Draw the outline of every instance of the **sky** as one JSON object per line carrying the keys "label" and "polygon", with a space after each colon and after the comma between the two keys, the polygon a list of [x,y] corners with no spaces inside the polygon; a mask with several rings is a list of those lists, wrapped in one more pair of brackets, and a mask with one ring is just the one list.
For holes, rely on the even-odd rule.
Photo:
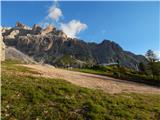
{"label": "sky", "polygon": [[11,1],[3,1],[1,4],[1,25],[7,27],[13,27],[17,21],[19,21],[27,25],[32,27],[35,23],[40,25],[44,27],[49,24],[52,24],[58,28],[63,30],[68,36],[72,37],[76,37],[83,40],[87,42],[93,42],[100,43],[105,39],[114,41],[117,43],[125,50],[133,52],[137,54],[143,54],[149,49],[153,50],[160,55],[160,23],[159,25],[160,17],[160,2],[140,2],[136,1],[132,2],[127,1],[123,2],[109,1],[98,2],[98,1],[91,2],[81,1],[77,2],[73,1],[60,1],[56,2],[50,1],[47,2],[43,1],[32,1],[28,2],[20,1]]}

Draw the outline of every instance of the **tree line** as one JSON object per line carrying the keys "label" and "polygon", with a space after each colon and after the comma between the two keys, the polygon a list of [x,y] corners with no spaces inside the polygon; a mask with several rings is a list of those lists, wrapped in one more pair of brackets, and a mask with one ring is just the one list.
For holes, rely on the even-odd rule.
{"label": "tree line", "polygon": [[145,55],[146,59],[147,59],[147,63],[142,63],[144,62],[139,63],[139,67],[138,65],[139,68],[139,71],[144,74],[149,75],[153,77],[160,76],[160,62],[157,55],[155,54],[153,50],[148,50]]}

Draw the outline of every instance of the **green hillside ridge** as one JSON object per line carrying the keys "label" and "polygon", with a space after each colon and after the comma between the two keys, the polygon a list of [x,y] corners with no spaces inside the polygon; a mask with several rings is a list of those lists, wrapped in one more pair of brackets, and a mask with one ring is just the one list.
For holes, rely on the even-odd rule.
{"label": "green hillside ridge", "polygon": [[98,90],[94,90],[80,87],[59,79],[53,79],[41,77],[34,77],[40,73],[27,68],[16,64],[17,62],[10,61],[2,62],[2,87],[1,91],[2,101],[2,112],[1,114],[2,120],[14,119],[23,120],[29,120],[33,119],[38,120],[73,120],[77,119],[82,120],[82,119],[87,120],[134,120],[132,119],[139,120],[158,120],[160,117],[160,105],[159,103],[160,99],[160,95],[144,94],[127,93],[115,94],[107,94],[102,91]]}

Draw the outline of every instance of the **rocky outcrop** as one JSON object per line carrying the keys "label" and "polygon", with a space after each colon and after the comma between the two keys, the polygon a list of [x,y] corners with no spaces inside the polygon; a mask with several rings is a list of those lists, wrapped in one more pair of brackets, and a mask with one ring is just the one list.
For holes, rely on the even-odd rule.
{"label": "rocky outcrop", "polygon": [[5,54],[5,59],[16,60],[20,61],[21,63],[25,63],[29,64],[30,63],[31,64],[32,62],[32,64],[37,62],[33,61],[35,60],[30,57],[26,55],[20,51],[13,47],[6,47]]}
{"label": "rocky outcrop", "polygon": [[45,29],[41,31],[41,35],[45,35],[49,33],[54,31],[55,28],[51,25],[48,25]]}
{"label": "rocky outcrop", "polygon": [[31,28],[19,22],[16,22],[16,27],[22,29],[26,29],[31,30]]}
{"label": "rocky outcrop", "polygon": [[35,24],[34,25],[32,29],[33,34],[39,34],[40,33],[42,29],[39,25]]}
{"label": "rocky outcrop", "polygon": [[0,28],[1,30],[1,34],[4,34],[5,33],[11,29],[11,27],[2,27]]}
{"label": "rocky outcrop", "polygon": [[[24,25],[17,25],[22,28],[17,30],[19,30],[19,33],[15,34],[12,33],[18,29],[16,28],[12,28],[8,30],[3,33],[4,39],[5,44],[16,47],[17,49],[26,54],[33,57],[36,61],[41,61],[57,66],[65,66],[70,67],[68,66],[75,67],[82,66],[88,64],[97,64],[114,63],[118,61],[121,65],[127,67],[131,68],[136,69],[139,62],[146,62],[146,60],[144,56],[140,55],[136,55],[130,52],[123,50],[118,44],[114,42],[109,40],[105,40],[98,44],[96,43],[87,43],[82,40],[69,38],[67,36],[64,32],[60,30],[56,30],[56,28],[51,25],[48,26],[44,29],[37,25],[34,25],[32,29],[31,30],[27,29],[25,29]],[[7,36],[12,34],[13,35],[12,40],[7,38],[8,37],[4,37]]]}
{"label": "rocky outcrop", "polygon": [[16,35],[20,34],[19,33],[19,30],[14,30],[11,32],[10,33],[8,36],[5,36],[7,40],[8,39],[15,39]]}
{"label": "rocky outcrop", "polygon": [[0,52],[1,54],[0,55],[1,61],[5,61],[5,45],[3,41],[3,38],[0,34],[0,45],[1,43],[0,48],[1,48]]}
{"label": "rocky outcrop", "polygon": [[68,37],[67,36],[63,31],[59,30],[56,32],[57,37],[60,37],[64,40],[62,41],[66,41]]}

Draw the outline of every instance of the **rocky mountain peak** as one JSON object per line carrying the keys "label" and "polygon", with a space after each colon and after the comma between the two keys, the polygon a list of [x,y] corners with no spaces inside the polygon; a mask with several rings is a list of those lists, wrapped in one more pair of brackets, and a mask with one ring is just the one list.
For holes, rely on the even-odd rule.
{"label": "rocky mountain peak", "polygon": [[118,44],[116,42],[109,40],[105,39],[100,43],[103,44]]}
{"label": "rocky mountain peak", "polygon": [[[35,60],[40,61],[44,58],[44,62],[55,65],[56,66],[62,66],[64,67],[69,64],[73,67],[75,66],[79,66],[79,63],[92,64],[99,64],[116,62],[118,59],[120,63],[123,66],[135,69],[138,63],[146,61],[145,57],[136,55],[123,50],[120,46],[120,45],[112,41],[108,40],[104,40],[100,43],[99,44],[95,43],[88,43],[82,40],[69,38],[63,31],[59,30],[57,30],[54,26],[50,25],[49,25],[44,29],[42,29],[39,25],[35,24],[32,28],[33,29],[27,29],[26,30],[27,26],[19,22],[17,22],[15,27],[7,30],[7,29],[4,30],[2,36],[3,34],[3,40],[6,45],[15,47],[22,52],[34,58]],[[67,57],[66,59],[66,56],[73,56],[71,57]],[[77,62],[77,61],[81,61],[82,62]]]}
{"label": "rocky mountain peak", "polygon": [[18,21],[17,23],[16,21],[16,28],[27,29],[31,29],[31,28],[25,25]]}
{"label": "rocky mountain peak", "polygon": [[115,41],[107,40],[106,39],[102,41],[103,42],[99,44],[102,46],[107,47],[116,51],[123,51],[123,49],[119,46],[120,45],[114,42]]}
{"label": "rocky mountain peak", "polygon": [[56,32],[58,37],[64,38],[63,39],[63,41],[66,41],[68,38],[66,34],[62,31],[61,30],[57,30]]}
{"label": "rocky mountain peak", "polygon": [[39,25],[35,24],[34,24],[32,28],[32,31],[35,33],[33,34],[37,34],[40,33],[42,29]]}
{"label": "rocky mountain peak", "polygon": [[46,27],[46,28],[41,31],[41,34],[44,35],[49,33],[55,30],[55,27],[50,24]]}

